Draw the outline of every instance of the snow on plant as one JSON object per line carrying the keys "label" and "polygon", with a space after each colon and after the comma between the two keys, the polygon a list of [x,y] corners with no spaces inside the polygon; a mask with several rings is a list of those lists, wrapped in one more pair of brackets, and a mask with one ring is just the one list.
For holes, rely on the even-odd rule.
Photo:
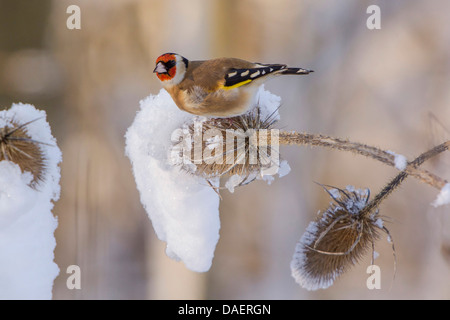
{"label": "snow on plant", "polygon": [[[130,159],[141,201],[151,220],[158,238],[167,243],[166,252],[168,256],[176,260],[182,260],[191,271],[204,272],[210,269],[219,235],[220,224],[219,213],[219,196],[216,191],[219,187],[219,176],[212,173],[224,170],[240,176],[235,180],[231,179],[228,185],[230,190],[256,177],[250,177],[251,170],[244,171],[225,163],[217,168],[209,168],[195,163],[196,159],[178,158],[181,148],[189,143],[189,137],[194,144],[198,137],[189,136],[198,127],[199,133],[210,125],[207,119],[181,112],[164,89],[156,96],[151,95],[139,103],[141,108],[126,134],[126,154]],[[261,88],[259,95],[261,102],[261,111],[273,118],[278,116],[276,111],[280,99]],[[214,135],[208,136],[190,149],[195,150],[200,147],[202,152],[211,151],[214,158],[214,152],[221,143],[219,136],[222,132],[219,128]],[[260,160],[256,160],[255,168],[263,165]],[[248,161],[244,161],[244,165],[252,166]],[[228,153],[232,160],[236,158]],[[213,160],[212,167],[217,164]],[[179,140],[184,135],[184,141]],[[178,161],[180,165],[173,165]]]}
{"label": "snow on plant", "polygon": [[126,134],[126,153],[131,161],[137,187],[140,193],[140,199],[150,218],[158,238],[167,242],[166,254],[176,260],[182,260],[189,269],[200,272],[209,270],[219,235],[220,224],[218,211],[219,199],[216,193],[199,178],[182,172],[176,167],[169,164],[168,155],[172,132],[181,125],[193,117],[189,114],[180,112],[166,91],[162,90],[157,96],[150,96],[140,102],[141,108]]}
{"label": "snow on plant", "polygon": [[291,265],[292,275],[301,286],[309,290],[314,290],[331,286],[336,278],[359,260],[371,247],[374,255],[374,242],[379,239],[380,230],[390,234],[385,227],[377,209],[370,211],[364,210],[369,201],[370,193],[368,189],[363,190],[348,186],[345,190],[337,188],[330,189],[323,186],[334,201],[323,213],[319,212],[315,221],[311,222],[297,245]]}
{"label": "snow on plant", "polygon": [[[448,149],[450,145],[450,140],[422,154],[410,163],[406,162],[401,172],[395,177],[370,201],[370,189],[362,190],[349,186],[344,190],[337,188],[328,189],[323,186],[334,201],[323,213],[319,213],[315,221],[311,222],[306,231],[297,244],[291,263],[291,270],[293,278],[304,288],[310,290],[325,289],[332,285],[336,278],[358,262],[366,252],[372,249],[372,265],[375,258],[375,242],[379,237],[380,231],[387,234],[388,241],[392,243],[394,258],[394,275],[396,263],[395,251],[390,232],[384,225],[384,220],[379,214],[379,205],[408,177],[407,168],[416,168],[429,159]],[[398,161],[394,161],[395,166],[398,167]]]}
{"label": "snow on plant", "polygon": [[[279,119],[280,98],[265,90],[262,85],[254,102],[255,107],[245,115],[229,118],[209,118],[194,116],[179,110],[164,89],[156,96],[150,96],[141,102],[141,108],[126,135],[126,152],[131,161],[141,200],[148,213],[159,238],[167,242],[167,253],[170,257],[183,260],[187,267],[195,271],[207,271],[211,266],[220,226],[218,209],[220,190],[224,188],[234,193],[235,188],[257,180],[272,181],[275,175],[281,177],[291,171],[287,161],[281,159],[279,145],[315,146],[350,152],[372,158],[402,171],[370,201],[370,190],[351,187],[342,189],[323,186],[334,202],[312,222],[298,243],[291,264],[292,275],[302,287],[312,290],[329,287],[337,277],[359,261],[362,256],[372,248],[372,260],[377,256],[373,248],[382,231],[391,237],[379,212],[379,206],[409,175],[440,190],[440,194],[433,204],[438,205],[449,203],[449,185],[447,181],[418,167],[425,161],[448,149],[450,145],[448,141],[426,152],[410,162],[402,155],[367,145],[325,135],[278,130],[274,127]],[[221,177],[226,179],[224,187],[220,186]]]}
{"label": "snow on plant", "polygon": [[272,127],[279,119],[278,109],[280,105],[280,98],[264,90],[263,85],[258,92],[253,110],[242,116],[231,118],[213,118],[209,119],[202,117],[199,122],[198,117],[194,117],[192,122],[184,123],[179,130],[178,134],[174,135],[173,144],[171,148],[171,162],[187,172],[207,180],[223,177],[229,177],[225,184],[225,188],[234,193],[234,187],[245,185],[257,179],[266,181],[270,184],[275,174],[281,177],[287,174],[290,169],[286,160],[280,160],[279,149],[279,130]]}
{"label": "snow on plant", "polygon": [[450,183],[446,183],[442,188],[436,199],[432,203],[433,206],[436,207],[444,205],[450,204]]}
{"label": "snow on plant", "polygon": [[13,104],[11,109],[0,111],[0,299],[51,299],[53,282],[60,270],[54,261],[54,250],[56,243],[54,236],[54,232],[57,226],[57,220],[52,213],[53,203],[59,199],[60,191],[59,181],[60,177],[60,171],[58,165],[62,159],[61,152],[57,146],[46,119],[46,111],[40,111],[28,104]]}

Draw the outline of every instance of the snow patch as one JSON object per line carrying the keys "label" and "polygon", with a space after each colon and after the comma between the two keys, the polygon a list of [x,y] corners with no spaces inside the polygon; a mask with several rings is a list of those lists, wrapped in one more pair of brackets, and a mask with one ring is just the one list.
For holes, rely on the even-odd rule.
{"label": "snow patch", "polygon": [[284,161],[281,161],[278,173],[278,175],[280,178],[284,176],[285,176],[290,173],[291,169],[287,161],[286,160],[282,160]]}
{"label": "snow patch", "polygon": [[386,152],[394,156],[394,162],[395,166],[398,170],[403,171],[406,167],[408,163],[408,162],[405,156],[398,154],[397,154],[394,152],[389,150]]}
{"label": "snow patch", "polygon": [[326,278],[320,278],[312,276],[309,272],[306,267],[306,255],[308,251],[307,247],[308,248],[312,246],[314,242],[317,238],[318,226],[318,222],[312,221],[308,226],[305,232],[297,243],[293,257],[290,264],[291,271],[291,275],[299,285],[305,289],[310,291],[314,291],[320,289],[325,289],[333,285],[334,281],[334,277]]}
{"label": "snow patch", "polygon": [[374,223],[378,228],[383,229],[384,225],[384,223],[382,219],[380,218],[378,218]]}
{"label": "snow patch", "polygon": [[450,183],[447,183],[441,190],[437,197],[432,203],[432,204],[434,207],[438,207],[444,205],[450,204]]}
{"label": "snow patch", "polygon": [[235,187],[237,187],[241,182],[242,184],[242,177],[236,173],[229,178],[225,184],[225,186],[229,191],[230,193],[234,193]]}
{"label": "snow patch", "polygon": [[56,244],[54,233],[57,226],[57,219],[52,215],[53,202],[58,200],[60,195],[60,170],[58,166],[62,159],[62,155],[51,132],[50,126],[46,121],[46,113],[37,109],[31,105],[18,103],[7,110],[0,111],[0,127],[12,122],[23,124],[32,121],[25,128],[29,136],[34,140],[46,143],[39,146],[46,160],[43,180],[34,189],[29,186],[33,178],[30,172],[22,172],[17,164],[5,160],[0,162],[0,299],[51,299],[54,280],[59,273],[59,269],[54,261],[54,251]]}
{"label": "snow patch", "polygon": [[219,214],[219,197],[211,187],[206,184],[205,180],[182,171],[169,163],[168,156],[171,149],[171,134],[185,123],[193,120],[195,116],[179,110],[168,93],[163,88],[158,95],[151,95],[140,102],[140,110],[137,114],[132,125],[128,129],[126,135],[126,154],[131,162],[135,179],[142,203],[152,223],[158,238],[167,243],[166,254],[173,259],[183,261],[188,269],[198,272],[204,272],[210,269],[216,245],[218,241],[220,225]]}

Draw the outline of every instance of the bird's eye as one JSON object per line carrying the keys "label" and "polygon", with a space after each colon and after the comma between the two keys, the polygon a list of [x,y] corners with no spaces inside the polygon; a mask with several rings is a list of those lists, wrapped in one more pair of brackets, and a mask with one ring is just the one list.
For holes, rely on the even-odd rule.
{"label": "bird's eye", "polygon": [[176,65],[176,62],[174,60],[170,60],[166,62],[165,65],[167,70],[169,70]]}

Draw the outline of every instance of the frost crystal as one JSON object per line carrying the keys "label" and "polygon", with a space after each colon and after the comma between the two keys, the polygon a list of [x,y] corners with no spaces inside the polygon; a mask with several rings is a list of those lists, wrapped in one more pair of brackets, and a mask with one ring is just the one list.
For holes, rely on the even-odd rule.
{"label": "frost crystal", "polygon": [[8,161],[0,161],[0,299],[51,299],[53,282],[60,270],[54,261],[54,251],[56,244],[54,233],[57,226],[57,219],[52,215],[53,202],[59,200],[60,190],[60,171],[58,165],[62,159],[61,151],[56,145],[56,139],[52,136],[49,124],[45,120],[46,116],[45,112],[37,110],[34,106],[25,104],[14,104],[11,108],[0,112],[0,127],[12,121],[21,124],[30,123],[25,126],[28,135],[35,141],[44,142],[39,147],[45,160],[45,168],[42,173],[42,181],[36,189],[29,186],[34,176],[29,172],[22,172],[18,164]]}

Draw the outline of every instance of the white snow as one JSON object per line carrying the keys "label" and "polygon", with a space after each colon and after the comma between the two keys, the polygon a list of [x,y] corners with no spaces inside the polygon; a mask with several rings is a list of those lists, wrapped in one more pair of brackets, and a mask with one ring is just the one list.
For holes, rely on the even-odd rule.
{"label": "white snow", "polygon": [[297,243],[293,257],[290,264],[291,271],[291,275],[299,285],[305,289],[310,291],[314,291],[320,289],[325,289],[329,287],[333,284],[335,279],[335,275],[330,276],[329,278],[319,277],[313,277],[309,272],[306,267],[306,254],[308,251],[308,247],[312,246],[314,241],[317,239],[318,225],[316,221],[312,221],[308,226],[305,232]]}
{"label": "white snow", "polygon": [[[234,187],[235,187],[244,180],[246,181],[250,180],[254,177],[256,179],[265,181],[270,185],[274,180],[276,174],[280,178],[288,174],[291,169],[287,161],[285,160],[280,161],[279,156],[279,145],[274,144],[276,141],[271,141],[272,155],[274,156],[269,159],[264,159],[270,161],[270,166],[266,167],[262,167],[259,173],[255,173],[249,178],[244,175],[240,176],[238,175],[234,175],[228,179],[225,186],[227,187],[230,192],[234,192]],[[253,103],[259,106],[261,119],[269,117],[278,121],[280,117],[278,110],[281,104],[281,98],[264,89],[264,85],[261,85],[258,90]],[[274,140],[279,134],[278,129],[273,129],[271,135]]]}
{"label": "white snow", "polygon": [[357,189],[355,187],[351,185],[347,185],[346,188],[346,190],[350,192],[353,192]]}
{"label": "white snow", "polygon": [[40,148],[46,159],[46,169],[44,175],[44,182],[39,183],[34,190],[29,185],[33,178],[30,172],[21,172],[20,167],[16,164],[4,160],[0,162],[0,299],[52,299],[52,293],[53,281],[59,273],[59,268],[54,262],[54,250],[56,243],[54,236],[54,232],[57,226],[57,219],[52,215],[53,202],[59,200],[60,188],[59,184],[60,172],[58,165],[62,159],[61,153],[51,132],[50,127],[46,120],[46,112],[35,109],[32,105],[14,103],[9,110],[0,111],[0,126],[4,126],[12,120],[21,124],[40,118],[26,126],[27,133],[33,139],[50,145],[40,144]]}
{"label": "white snow", "polygon": [[225,186],[229,191],[230,193],[234,193],[235,187],[237,187],[241,182],[242,184],[242,177],[236,173],[229,178],[225,184]]}
{"label": "white snow", "polygon": [[126,153],[132,164],[134,174],[141,201],[152,223],[158,238],[167,243],[166,252],[169,257],[176,260],[182,260],[190,270],[201,272],[208,271],[211,266],[215,248],[219,238],[220,221],[219,216],[219,197],[211,187],[206,184],[205,180],[180,170],[178,166],[174,166],[169,163],[168,156],[171,146],[171,136],[176,129],[182,127],[184,123],[195,118],[190,114],[179,110],[169,95],[165,90],[161,90],[157,96],[151,95],[140,102],[140,109],[126,134]]}
{"label": "white snow", "polygon": [[387,235],[387,239],[388,243],[393,243],[393,241],[390,235]]}
{"label": "white snow", "polygon": [[376,260],[380,255],[377,251],[373,251],[373,260]]}
{"label": "white snow", "polygon": [[207,139],[206,143],[206,147],[210,150],[212,150],[217,148],[221,146],[222,146],[223,141],[223,137],[221,135],[217,135],[211,138]]}
{"label": "white snow", "polygon": [[282,160],[284,161],[281,161],[278,173],[278,175],[280,178],[287,175],[291,170],[291,169],[287,161],[286,160]]}
{"label": "white snow", "polygon": [[274,180],[274,176],[270,175],[264,175],[263,177],[262,175],[262,180],[267,182],[268,185],[272,185],[271,184]]}
{"label": "white snow", "polygon": [[269,186],[275,179],[274,173],[275,174],[277,174],[279,178],[280,178],[288,174],[291,170],[290,166],[286,160],[284,160],[279,163],[278,167],[276,167],[273,169],[265,170],[261,170],[260,175],[255,176],[258,180],[262,180],[266,182]]}
{"label": "white snow", "polygon": [[280,116],[278,110],[281,104],[281,97],[278,96],[266,90],[265,89],[264,85],[261,85],[258,90],[257,94],[255,96],[254,104],[258,104],[260,106],[261,114],[261,118],[264,118],[264,116],[268,116],[273,114],[273,119],[279,120]]}
{"label": "white snow", "polygon": [[337,189],[333,188],[328,190],[331,195],[334,199],[338,199],[341,198],[341,192]]}
{"label": "white snow", "polygon": [[398,170],[403,171],[406,167],[408,163],[406,157],[400,154],[396,154],[395,152],[389,150],[386,152],[394,156],[394,162],[395,166]]}
{"label": "white snow", "polygon": [[366,205],[366,197],[367,197],[369,193],[369,189],[365,189],[357,188],[351,185],[347,185],[349,186],[346,186],[346,190],[351,193],[355,193],[358,197],[351,197],[349,200],[348,198],[345,202],[346,208],[349,212],[356,214],[360,214],[359,213]]}
{"label": "white snow", "polygon": [[384,221],[380,218],[378,218],[374,223],[378,228],[382,229],[384,226]]}
{"label": "white snow", "polygon": [[434,207],[438,207],[444,205],[450,204],[450,183],[448,183],[444,185],[437,197],[432,203],[432,204]]}
{"label": "white snow", "polygon": [[[210,269],[219,237],[220,222],[219,215],[219,196],[206,182],[203,178],[195,176],[195,167],[193,163],[187,165],[193,169],[188,173],[177,165],[186,160],[179,156],[180,149],[173,148],[171,140],[176,143],[178,137],[183,137],[183,146],[190,145],[185,139],[184,134],[189,133],[185,124],[200,118],[179,110],[166,90],[162,90],[156,95],[151,95],[140,102],[140,110],[137,114],[132,125],[128,129],[126,135],[126,154],[130,159],[140,199],[152,223],[158,238],[167,243],[166,252],[168,256],[174,259],[183,261],[188,269],[199,272],[204,272]],[[261,116],[274,114],[274,118],[279,118],[277,110],[280,104],[281,99],[267,91],[261,86],[258,91],[256,98],[261,108]],[[234,192],[234,188],[243,181],[241,176],[231,176],[225,184],[230,192]],[[278,172],[280,176],[287,174],[290,169],[287,162],[282,164]],[[216,143],[220,143],[219,139],[213,138],[208,143],[208,148],[213,148]],[[220,183],[218,178],[211,181],[216,187]]]}

